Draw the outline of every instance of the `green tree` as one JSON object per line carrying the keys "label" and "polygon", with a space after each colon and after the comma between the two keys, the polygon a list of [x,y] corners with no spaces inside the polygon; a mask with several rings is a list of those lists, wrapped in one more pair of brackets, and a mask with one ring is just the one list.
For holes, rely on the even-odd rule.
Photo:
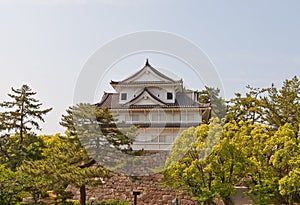
{"label": "green tree", "polygon": [[[77,159],[77,163],[73,162],[76,167],[84,173],[89,172],[86,170],[92,170],[96,167],[98,167],[96,160],[100,162],[106,154],[107,148],[111,149],[112,145],[117,150],[124,152],[128,154],[134,153],[131,148],[131,145],[134,141],[136,134],[136,129],[132,127],[127,128],[125,127],[121,128],[117,126],[117,123],[109,109],[101,109],[95,105],[85,104],[79,104],[79,105],[71,107],[67,110],[67,114],[62,117],[61,125],[67,128],[66,134],[67,134],[66,138],[73,144],[75,152],[81,153],[82,158]],[[80,188],[81,197],[80,201],[81,205],[85,205],[86,195],[86,185],[90,184],[91,178],[78,174],[83,178],[78,178],[76,186]],[[103,167],[99,167],[100,171],[102,170],[102,176],[100,172],[99,177],[103,177],[104,169]]]}
{"label": "green tree", "polygon": [[22,178],[21,173],[19,172],[15,172],[10,169],[5,167],[5,165],[0,164],[0,204],[2,205],[11,204],[15,204],[23,199],[21,198],[27,195],[23,188],[22,183],[19,179]]}
{"label": "green tree", "polygon": [[294,202],[300,203],[300,187],[299,183],[300,179],[300,168],[297,167],[292,170],[285,176],[279,180],[279,191],[281,195],[285,198],[289,204],[294,204]]}
{"label": "green tree", "polygon": [[[173,146],[170,154],[170,158],[167,161],[167,168],[164,172],[164,179],[167,185],[180,190],[186,190],[193,195],[199,204],[214,204],[214,200],[221,198],[227,204],[231,204],[230,197],[235,194],[235,190],[234,185],[242,179],[246,171],[246,158],[231,139],[233,137],[228,134],[226,130],[222,130],[222,126],[214,119],[208,124],[203,124],[195,128],[190,128],[182,133],[182,135],[178,137]],[[179,158],[178,154],[179,152],[181,157],[183,155],[182,159],[177,162],[173,161]]]}
{"label": "green tree", "polygon": [[40,129],[39,122],[44,121],[43,116],[48,113],[51,109],[41,109],[42,104],[33,96],[37,93],[31,90],[28,85],[24,85],[19,89],[12,88],[12,94],[8,94],[12,101],[5,101],[0,104],[1,109],[0,118],[1,123],[0,128],[0,147],[1,179],[1,196],[5,196],[0,200],[5,204],[14,204],[21,200],[26,196],[27,192],[28,177],[18,170],[18,167],[27,160],[34,160],[41,159],[42,157],[41,153],[44,146],[42,141],[35,135],[34,131]]}
{"label": "green tree", "polygon": [[[44,158],[40,160],[30,161],[25,161],[19,170],[28,176],[27,185],[26,189],[30,191],[31,195],[37,204],[46,196],[46,192],[52,190],[57,196],[57,203],[65,201],[71,194],[64,191],[67,185],[72,185],[81,189],[85,188],[86,185],[93,186],[102,183],[101,178],[107,176],[108,172],[103,168],[95,164],[92,159],[88,156],[84,150],[71,140],[64,136],[56,135],[52,136],[41,136],[46,146],[43,150],[43,154]],[[82,197],[85,197],[85,189],[84,194]],[[88,163],[93,164],[93,166],[88,164]]]}
{"label": "green tree", "polygon": [[228,121],[234,120],[238,122],[242,120],[245,121],[249,120],[253,123],[262,123],[268,125],[276,131],[278,128],[288,122],[292,124],[295,129],[297,129],[297,127],[300,122],[300,81],[296,76],[289,80],[285,80],[281,88],[277,89],[272,83],[272,86],[268,88],[254,88],[247,86],[249,90],[243,97],[240,93],[235,93],[236,97],[230,100],[229,103],[228,113],[226,117]]}
{"label": "green tree", "polygon": [[[298,132],[296,132],[293,125],[289,123],[285,123],[287,124],[280,126],[274,135],[273,135],[267,140],[264,151],[267,155],[272,156],[269,158],[269,162],[272,166],[273,170],[273,176],[272,180],[276,183],[276,191],[273,191],[278,195],[277,200],[284,203],[293,204],[296,202],[300,202],[300,198],[299,191],[297,191],[297,185],[293,185],[291,182],[299,177],[297,177],[297,171],[300,166],[299,155],[299,143]],[[290,189],[283,191],[283,187]]]}
{"label": "green tree", "polygon": [[[164,173],[164,177],[168,185],[175,188],[186,190],[193,194],[200,203],[213,203],[213,199],[222,198],[226,205],[230,203],[229,198],[235,193],[234,186],[240,179],[249,185],[249,194],[254,204],[263,204],[284,203],[293,204],[299,202],[299,171],[300,163],[299,148],[300,92],[300,83],[297,77],[284,81],[283,86],[277,89],[273,85],[269,88],[253,88],[248,86],[249,91],[243,96],[237,92],[235,97],[229,101],[228,110],[220,139],[216,144],[210,155],[206,155],[205,144],[211,145],[207,139],[212,125],[202,125],[197,128],[198,132],[192,127],[178,137],[173,146],[170,157],[166,164],[170,167]],[[210,92],[207,88],[200,97],[200,102],[210,102]]]}
{"label": "green tree", "polygon": [[258,122],[262,122],[264,119],[264,111],[263,104],[261,98],[261,97],[266,91],[266,89],[253,88],[249,86],[246,87],[250,90],[246,93],[244,97],[239,93],[235,93],[235,98],[229,100],[228,112],[226,116],[227,123],[228,121],[235,120],[236,122],[245,121],[249,121],[253,123]]}
{"label": "green tree", "polygon": [[255,204],[272,204],[276,194],[276,184],[273,179],[274,171],[271,164],[269,163],[270,155],[267,155],[264,150],[268,140],[271,136],[271,132],[269,131],[268,126],[258,123],[254,123],[251,121],[240,121],[239,123],[230,123],[236,125],[227,127],[228,132],[235,136],[232,139],[239,148],[240,152],[245,156],[247,160],[244,166],[247,167],[247,171],[244,176],[244,180],[246,184],[250,185],[250,190],[248,194],[254,203]]}
{"label": "green tree", "polygon": [[289,123],[293,125],[294,129],[297,129],[297,127],[300,122],[300,81],[296,76],[291,79],[284,81],[282,86],[279,90],[273,85],[269,88],[267,90],[268,95],[262,97],[262,101],[264,109],[264,118],[267,123],[275,129],[278,129],[281,125],[282,127],[285,123]]}
{"label": "green tree", "polygon": [[211,117],[217,117],[220,119],[224,118],[226,116],[227,108],[225,102],[225,98],[224,100],[221,96],[220,98],[220,89],[216,88],[213,88],[205,86],[205,89],[199,92],[199,97],[198,101],[201,103],[211,103]]}
{"label": "green tree", "polygon": [[136,135],[136,128],[132,127],[124,127],[114,118],[112,114],[108,108],[100,108],[94,105],[83,103],[76,106],[70,107],[67,111],[67,115],[63,115],[61,125],[67,128],[68,132],[72,135],[79,137],[82,145],[87,149],[89,144],[91,140],[95,140],[97,150],[100,146],[99,143],[105,141],[109,146],[113,146],[115,149],[123,151],[123,152],[132,151],[131,146],[135,139]]}
{"label": "green tree", "polygon": [[255,204],[260,204],[287,203],[292,204],[299,201],[299,192],[297,192],[297,185],[292,183],[297,179],[297,169],[299,166],[299,139],[292,125],[288,123],[282,126],[274,133],[272,129],[269,126],[257,123],[253,124],[252,122],[241,122],[238,123],[238,130],[231,127],[226,129],[232,130],[232,133],[239,133],[233,139],[240,148],[241,152],[247,159],[247,163],[244,165],[248,167],[248,172],[244,175],[244,179],[246,180],[250,187],[249,195]]}
{"label": "green tree", "polygon": [[[34,132],[35,129],[40,129],[39,121],[45,122],[43,116],[47,114],[52,108],[45,109],[41,109],[42,104],[38,100],[34,98],[35,92],[31,90],[29,86],[23,85],[20,89],[16,89],[12,88],[13,93],[8,95],[11,99],[11,101],[4,101],[0,106],[4,111],[0,113],[0,117],[2,124],[1,128],[3,133],[4,133],[0,142],[1,160],[3,164],[3,159],[8,163],[10,167],[14,170],[19,166],[24,158],[22,155],[24,154],[24,146],[27,151],[28,144],[29,145],[36,142],[36,138]],[[31,157],[29,153],[26,157]]]}

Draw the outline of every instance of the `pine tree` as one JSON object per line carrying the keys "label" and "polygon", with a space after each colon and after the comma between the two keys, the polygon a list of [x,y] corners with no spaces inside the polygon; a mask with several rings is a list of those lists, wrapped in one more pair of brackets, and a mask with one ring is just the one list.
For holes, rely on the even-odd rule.
{"label": "pine tree", "polygon": [[135,138],[135,128],[125,128],[121,130],[117,127],[115,119],[109,109],[102,109],[94,105],[82,103],[76,106],[70,107],[67,110],[67,114],[62,116],[62,120],[60,124],[66,128],[66,137],[73,146],[74,150],[82,157],[71,164],[78,172],[76,181],[69,181],[69,183],[74,185],[80,189],[80,204],[85,205],[86,195],[86,186],[92,185],[91,176],[86,173],[101,173],[97,177],[102,177],[107,174],[104,167],[99,166],[96,160],[100,160],[106,155],[105,150],[106,147],[103,143],[107,144],[107,146],[112,146],[116,149],[127,153],[131,152],[131,145]]}
{"label": "pine tree", "polygon": [[230,100],[228,112],[226,118],[227,121],[235,120],[236,122],[249,120],[253,123],[262,123],[268,125],[274,129],[275,132],[280,126],[282,126],[287,122],[292,124],[295,130],[300,122],[300,83],[299,79],[295,75],[292,79],[284,81],[282,87],[278,89],[273,84],[268,88],[254,88],[247,86],[249,90],[244,97],[239,93],[235,93],[236,97]]}
{"label": "pine tree", "polygon": [[286,123],[291,123],[296,130],[300,120],[300,81],[296,76],[289,80],[284,80],[282,88],[278,89],[273,85],[267,89],[268,95],[263,97],[262,100],[264,107],[265,115],[265,119],[268,123],[270,125],[276,129],[281,126],[282,126]]}
{"label": "pine tree", "polygon": [[62,136],[58,135],[42,136],[38,136],[43,140],[45,147],[42,152],[43,158],[40,160],[23,161],[25,162],[17,169],[22,172],[26,177],[26,182],[24,186],[36,202],[37,204],[44,197],[47,191],[52,190],[57,195],[56,199],[62,203],[71,196],[69,192],[64,191],[69,184],[80,189],[81,199],[81,204],[85,204],[86,198],[86,186],[90,187],[102,183],[101,179],[107,175],[107,171],[102,167],[96,165],[93,159],[92,160],[82,147],[80,147],[80,143],[75,141],[75,139],[71,139],[66,136]]}
{"label": "pine tree", "polygon": [[200,91],[199,93],[199,97],[198,101],[201,103],[210,103],[211,105],[211,117],[217,117],[220,119],[224,118],[226,114],[227,110],[227,108],[225,104],[225,100],[221,97],[220,96],[220,89],[216,88],[213,88],[205,86],[205,90]]}
{"label": "pine tree", "polygon": [[229,105],[228,112],[226,118],[227,121],[235,120],[237,122],[242,121],[240,120],[247,121],[251,121],[252,123],[259,122],[263,122],[264,120],[264,109],[263,104],[261,99],[267,90],[268,89],[252,88],[251,86],[247,86],[248,90],[250,91],[246,93],[244,97],[239,93],[235,93],[235,98],[234,98],[229,101]]}
{"label": "pine tree", "polygon": [[[39,121],[45,122],[43,116],[53,109],[51,108],[45,109],[41,109],[42,103],[39,102],[39,100],[35,99],[36,92],[32,91],[30,87],[24,84],[20,89],[16,89],[12,88],[12,94],[8,94],[12,101],[4,101],[0,106],[4,111],[0,113],[1,126],[2,132],[0,144],[0,149],[2,156],[5,156],[4,161],[11,161],[10,167],[14,170],[21,160],[23,155],[32,155],[33,153],[27,149],[32,145],[37,142],[34,132],[36,130],[40,130]],[[33,149],[37,148],[39,145],[33,147]],[[30,153],[23,153],[29,151]]]}

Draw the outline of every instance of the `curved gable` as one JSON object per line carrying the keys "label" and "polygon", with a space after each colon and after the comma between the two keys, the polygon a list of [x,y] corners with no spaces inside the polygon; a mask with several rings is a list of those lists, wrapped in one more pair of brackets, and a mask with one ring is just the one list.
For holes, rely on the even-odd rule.
{"label": "curved gable", "polygon": [[120,82],[121,83],[125,83],[144,82],[169,82],[171,83],[176,82],[176,81],[168,77],[154,68],[149,64],[148,59],[147,60],[145,66],[140,70],[134,74]]}
{"label": "curved gable", "polygon": [[162,106],[166,104],[152,94],[146,87],[140,94],[133,99],[127,103],[125,104],[130,105],[158,105]]}

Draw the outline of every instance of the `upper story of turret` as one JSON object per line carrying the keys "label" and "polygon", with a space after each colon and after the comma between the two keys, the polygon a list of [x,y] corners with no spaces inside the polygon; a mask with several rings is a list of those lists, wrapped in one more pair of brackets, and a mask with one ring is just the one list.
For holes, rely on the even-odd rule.
{"label": "upper story of turret", "polygon": [[183,83],[182,79],[178,80],[174,80],[160,72],[151,66],[147,60],[143,68],[137,72],[125,79],[121,81],[111,81],[111,85],[116,91],[119,95],[119,104],[129,104],[134,101],[136,105],[136,103],[144,105],[154,103],[161,104],[157,101],[161,101],[161,103],[171,104],[175,103],[176,93],[183,91]]}

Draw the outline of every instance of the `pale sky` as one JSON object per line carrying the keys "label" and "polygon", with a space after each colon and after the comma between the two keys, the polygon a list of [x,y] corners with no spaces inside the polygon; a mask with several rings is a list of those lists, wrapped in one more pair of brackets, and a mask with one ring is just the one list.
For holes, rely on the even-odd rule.
{"label": "pale sky", "polygon": [[[84,64],[95,51],[110,41],[125,34],[147,30],[164,31],[176,34],[190,40],[205,52],[215,66],[224,87],[226,99],[232,98],[235,92],[246,92],[245,86],[266,87],[273,83],[278,87],[286,79],[296,76],[300,77],[300,1],[281,1],[277,0],[255,1],[218,1],[214,0],[208,1],[138,0],[59,0],[0,0],[0,101],[6,100],[11,87],[19,88],[23,84],[27,84],[38,93],[36,97],[44,104],[44,108],[53,107],[53,111],[46,117],[42,133],[53,134],[59,132],[63,133],[64,129],[58,124],[67,107],[73,104],[73,97],[75,85]],[[146,53],[125,60],[117,65],[120,71],[111,74],[113,80],[121,80],[136,71],[144,65],[146,57],[150,59],[150,63],[162,69],[182,65],[163,60],[163,56]],[[198,86],[188,75],[177,73],[178,77],[183,78],[187,85],[195,89],[202,89],[203,85],[200,81]],[[100,100],[103,90],[110,91],[107,80],[107,87],[101,85],[106,82],[99,82],[99,88],[95,98]],[[122,69],[122,65],[126,65],[126,69]]]}

